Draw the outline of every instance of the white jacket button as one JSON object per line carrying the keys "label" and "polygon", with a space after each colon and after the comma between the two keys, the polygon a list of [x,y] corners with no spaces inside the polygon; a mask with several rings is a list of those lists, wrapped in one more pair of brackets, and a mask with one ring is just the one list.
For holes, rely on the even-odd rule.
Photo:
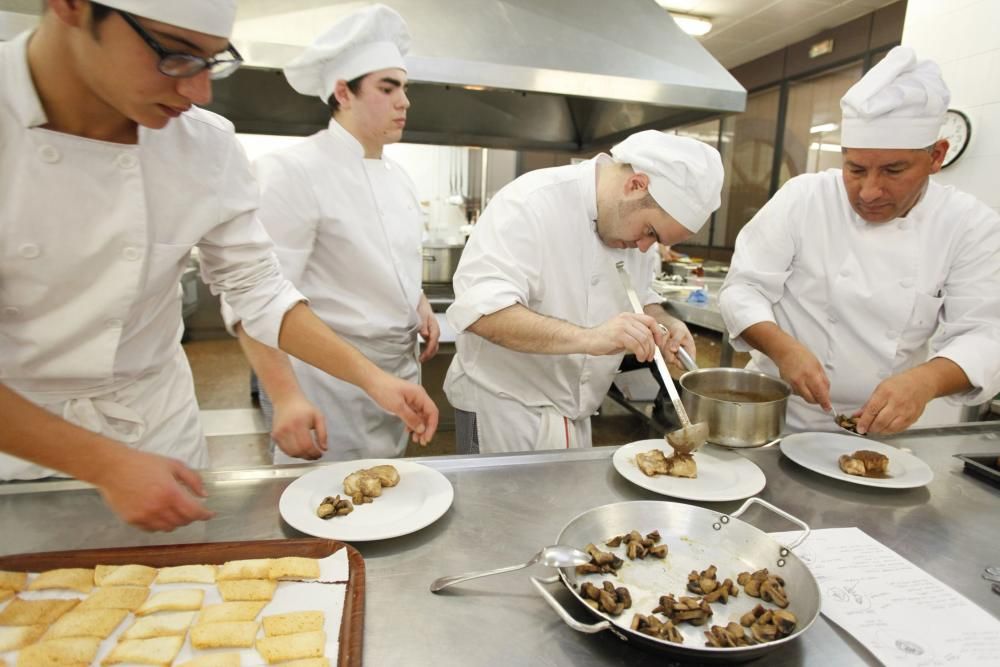
{"label": "white jacket button", "polygon": [[831,314],[829,315],[828,316],[828,322],[832,324],[838,323],[838,319],[835,315]]}
{"label": "white jacket button", "polygon": [[137,160],[133,154],[125,153],[120,155],[116,158],[116,162],[121,169],[130,169],[136,166]]}
{"label": "white jacket button", "polygon": [[123,248],[122,255],[126,260],[131,261],[135,261],[141,258],[142,254],[140,250],[131,246]]}
{"label": "white jacket button", "polygon": [[38,148],[38,153],[41,160],[48,163],[54,163],[58,162],[61,156],[58,150],[54,147],[50,145],[43,145]]}
{"label": "white jacket button", "polygon": [[3,319],[13,319],[17,318],[20,314],[20,309],[12,306],[8,306],[3,308],[1,312]]}
{"label": "white jacket button", "polygon": [[36,258],[41,254],[41,250],[38,245],[31,243],[24,243],[18,248],[18,252],[23,258],[30,259]]}
{"label": "white jacket button", "polygon": [[592,286],[597,286],[600,282],[600,277],[598,276],[593,276],[590,282]]}

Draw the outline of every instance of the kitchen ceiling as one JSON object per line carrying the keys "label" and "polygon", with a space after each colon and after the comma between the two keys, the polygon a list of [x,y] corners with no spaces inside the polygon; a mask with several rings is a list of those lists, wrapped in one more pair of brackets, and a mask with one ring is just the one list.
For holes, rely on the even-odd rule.
{"label": "kitchen ceiling", "polygon": [[724,67],[730,69],[810,37],[825,30],[835,27],[898,1],[894,0],[668,0],[664,4],[672,11],[708,18],[713,22],[712,30],[706,35],[697,39]]}
{"label": "kitchen ceiling", "polygon": [[[697,39],[727,70],[893,3],[898,0],[668,0],[664,3],[673,11],[707,17],[714,23],[711,32]],[[257,31],[265,30],[269,21],[293,15],[297,11],[330,5],[324,0],[240,0],[237,33],[252,38]],[[40,13],[42,0],[0,0],[0,40],[9,39],[33,23],[30,17]],[[367,2],[341,3],[325,11],[340,15]],[[317,32],[330,23],[313,26]]]}

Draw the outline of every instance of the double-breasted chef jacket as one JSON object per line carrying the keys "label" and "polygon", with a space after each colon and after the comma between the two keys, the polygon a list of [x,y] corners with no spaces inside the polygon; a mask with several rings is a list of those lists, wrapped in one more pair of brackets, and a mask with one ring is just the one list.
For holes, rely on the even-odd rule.
{"label": "double-breasted chef jacket", "polygon": [[[140,128],[138,144],[128,146],[45,130],[47,119],[31,79],[26,55],[27,33],[0,47],[0,382],[28,399],[73,422],[143,450],[174,456],[197,468],[208,463],[189,368],[179,342],[182,331],[180,278],[194,246],[199,248],[202,276],[215,293],[224,293],[252,336],[275,347],[284,312],[305,298],[281,275],[269,238],[256,218],[257,187],[229,121],[195,107],[159,130]],[[52,471],[0,454],[0,479],[25,479],[51,475]]]}
{"label": "double-breasted chef jacket", "polygon": [[624,261],[642,305],[662,302],[651,286],[660,259],[655,247],[645,254],[636,249],[613,249],[603,244],[596,232],[596,167],[610,157],[601,155],[580,164],[532,171],[504,187],[492,200],[471,234],[454,277],[455,303],[446,311],[449,322],[458,332],[455,356],[446,376],[445,391],[453,407],[475,413],[481,452],[519,451],[591,444],[589,419],[602,402],[624,355],[592,356],[584,354],[555,355],[523,353],[504,348],[465,330],[481,317],[518,304],[544,316],[561,319],[582,327],[594,327],[631,308],[616,269],[617,261]]}
{"label": "double-breasted chef jacket", "polygon": [[[966,404],[981,403],[1000,391],[1000,216],[972,196],[931,180],[918,202],[905,217],[878,224],[867,223],[851,208],[839,169],[799,176],[787,182],[740,233],[728,275],[720,293],[720,308],[735,349],[750,350],[739,334],[757,322],[774,322],[817,356],[831,382],[831,401],[838,410],[853,412],[864,404],[881,381],[934,357],[948,358],[963,369],[974,389],[950,399]],[[819,407],[794,396],[788,404],[787,425],[791,431],[836,430],[833,420]],[[776,364],[755,349],[748,368],[778,376]]]}
{"label": "double-breasted chef jacket", "polygon": [[[274,242],[283,273],[309,298],[312,309],[329,326],[382,369],[407,381],[420,382],[416,348],[419,320],[417,309],[422,293],[421,214],[415,186],[400,165],[384,155],[379,159],[365,159],[363,145],[333,118],[328,127],[295,145],[257,158],[254,165],[261,189],[260,219]],[[292,358],[293,370],[304,394],[325,416],[329,443],[324,459],[338,460],[400,456],[406,449],[407,435],[403,422],[374,403],[362,390]],[[299,462],[276,449],[276,463]]]}

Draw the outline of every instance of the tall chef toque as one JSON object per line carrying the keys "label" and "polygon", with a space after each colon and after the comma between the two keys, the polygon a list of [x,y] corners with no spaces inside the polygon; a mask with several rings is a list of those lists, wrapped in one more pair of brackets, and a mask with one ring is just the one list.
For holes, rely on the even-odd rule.
{"label": "tall chef toque", "polygon": [[842,118],[841,145],[846,148],[915,149],[931,146],[938,138],[951,96],[937,64],[929,60],[918,61],[916,54],[911,48],[900,46],[893,49],[841,98]]}
{"label": "tall chef toque", "polygon": [[284,68],[285,76],[293,88],[302,95],[317,95],[324,103],[328,101],[338,80],[350,81],[360,76],[383,69],[406,69],[403,57],[408,51],[411,39],[405,22],[396,11],[384,5],[376,4],[353,13],[341,20],[315,40],[307,49]]}
{"label": "tall chef toque", "polygon": [[101,0],[100,4],[110,7],[141,17],[210,35],[227,38],[231,36],[237,8],[236,0]]}
{"label": "tall chef toque", "polygon": [[649,192],[660,207],[692,233],[699,231],[713,211],[719,207],[724,172],[720,156],[716,149],[700,141],[648,129],[632,135],[611,149],[611,154],[617,162],[630,164],[636,173],[645,173],[649,178]]}

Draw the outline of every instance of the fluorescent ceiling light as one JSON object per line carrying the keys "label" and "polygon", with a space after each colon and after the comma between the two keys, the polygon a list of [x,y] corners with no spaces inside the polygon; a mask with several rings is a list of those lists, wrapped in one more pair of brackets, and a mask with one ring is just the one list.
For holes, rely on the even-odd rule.
{"label": "fluorescent ceiling light", "polygon": [[702,36],[708,33],[712,29],[712,25],[711,21],[703,17],[696,16],[679,12],[670,11],[669,4],[669,0],[656,0],[657,4],[667,10],[680,28],[688,34],[695,36]]}
{"label": "fluorescent ceiling light", "polygon": [[810,133],[813,134],[831,132],[839,128],[839,124],[831,122],[817,125],[810,128]]}
{"label": "fluorescent ceiling light", "polygon": [[840,144],[820,144],[815,142],[810,145],[809,150],[814,151],[831,152],[840,153],[842,150]]}

